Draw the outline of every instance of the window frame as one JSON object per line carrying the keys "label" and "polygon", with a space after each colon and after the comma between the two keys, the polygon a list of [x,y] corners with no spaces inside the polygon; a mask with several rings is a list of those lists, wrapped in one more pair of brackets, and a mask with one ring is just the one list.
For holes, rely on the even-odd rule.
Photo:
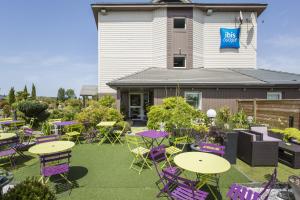
{"label": "window frame", "polygon": [[[174,17],[173,20],[173,29],[176,30],[186,30],[187,26],[187,22],[186,17]],[[177,19],[181,20],[179,19],[184,19],[184,28],[175,28],[175,20],[179,20]]]}
{"label": "window frame", "polygon": [[184,98],[187,103],[186,99],[187,95],[191,94],[195,94],[198,95],[199,99],[198,105],[199,104],[198,106],[199,107],[194,109],[201,110],[202,110],[202,100],[203,102],[202,92],[200,91],[185,91],[184,94]]}
{"label": "window frame", "polygon": [[276,99],[277,100],[282,100],[282,92],[281,91],[277,91],[275,92],[267,92],[267,100],[275,100],[275,99],[269,99],[269,95],[278,95],[279,97],[279,99]]}
{"label": "window frame", "polygon": [[[186,69],[187,67],[187,59],[185,55],[174,55],[173,58],[173,68],[180,69]],[[175,66],[175,58],[184,58],[184,66],[183,67],[179,67]]]}

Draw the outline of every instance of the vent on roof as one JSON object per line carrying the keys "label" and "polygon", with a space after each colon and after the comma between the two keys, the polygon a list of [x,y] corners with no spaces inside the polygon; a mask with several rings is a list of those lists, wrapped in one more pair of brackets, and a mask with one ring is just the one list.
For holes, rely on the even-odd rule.
{"label": "vent on roof", "polygon": [[192,1],[190,0],[152,0],[152,3],[192,3]]}

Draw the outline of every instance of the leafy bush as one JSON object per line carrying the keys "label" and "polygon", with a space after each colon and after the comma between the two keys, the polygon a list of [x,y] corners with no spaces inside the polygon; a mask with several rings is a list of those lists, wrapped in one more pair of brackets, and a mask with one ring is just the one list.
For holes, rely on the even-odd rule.
{"label": "leafy bush", "polygon": [[79,121],[80,122],[85,123],[83,122],[90,124],[90,126],[96,126],[99,122],[104,121],[121,121],[123,120],[123,116],[122,115],[118,110],[114,108],[106,107],[100,104],[100,102],[95,101],[91,101],[89,104],[89,106],[83,109],[80,113],[76,114],[75,119]]}
{"label": "leafy bush", "polygon": [[100,105],[106,107],[112,108],[116,106],[115,105],[116,101],[114,97],[110,95],[106,95],[102,97],[99,99],[99,101]]}
{"label": "leafy bush", "polygon": [[24,181],[23,181],[15,186],[14,188],[10,189],[7,193],[3,195],[2,199],[5,200],[56,200],[55,194],[50,190],[48,186],[43,184],[40,182],[35,178],[28,178]]}
{"label": "leafy bush", "polygon": [[4,100],[0,100],[0,109],[4,109],[2,108],[6,105],[9,105],[8,101]]}
{"label": "leafy bush", "polygon": [[299,130],[296,128],[287,128],[283,130],[281,129],[271,129],[272,132],[284,135],[284,140],[287,141],[292,138],[296,139],[299,143],[300,141],[300,130]]}
{"label": "leafy bush", "polygon": [[26,121],[29,122],[31,118],[35,118],[37,122],[42,122],[46,120],[49,116],[50,115],[47,110],[48,109],[48,105],[44,103],[42,103],[38,101],[32,101],[28,100],[26,101],[22,101],[19,103],[18,104],[18,110],[24,114],[24,116],[23,116]]}
{"label": "leafy bush", "polygon": [[231,119],[230,120],[230,121],[232,128],[248,128],[249,126],[249,122],[248,122],[246,113],[242,110],[240,110],[240,111],[232,115]]}
{"label": "leafy bush", "polygon": [[164,125],[165,130],[170,131],[171,131],[175,128],[192,128],[192,121],[197,118],[199,117],[203,117],[203,114],[199,111],[198,111],[191,106],[181,97],[170,97],[164,99],[162,104],[160,105],[155,105],[150,107],[150,111],[148,113],[148,121],[147,125],[149,129],[159,129],[161,124],[165,124]]}
{"label": "leafy bush", "polygon": [[5,117],[9,117],[11,114],[11,106],[7,104],[8,105],[3,106],[3,107],[2,110],[3,108],[3,113]]}

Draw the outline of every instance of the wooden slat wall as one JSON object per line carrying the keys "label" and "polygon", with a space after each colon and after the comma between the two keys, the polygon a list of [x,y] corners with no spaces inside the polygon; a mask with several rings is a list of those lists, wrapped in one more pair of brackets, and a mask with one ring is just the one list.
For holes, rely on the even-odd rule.
{"label": "wooden slat wall", "polygon": [[[294,127],[300,129],[300,99],[295,100],[238,100],[238,108],[239,110],[243,109],[248,115],[254,116],[259,123],[263,123],[268,124],[272,127],[281,128],[285,128],[289,127],[289,118],[290,116],[294,117]],[[255,104],[256,106],[256,117],[255,114]]]}

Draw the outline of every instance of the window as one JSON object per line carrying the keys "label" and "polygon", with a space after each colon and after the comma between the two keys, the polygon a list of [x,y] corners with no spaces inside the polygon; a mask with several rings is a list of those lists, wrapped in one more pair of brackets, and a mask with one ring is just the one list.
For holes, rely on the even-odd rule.
{"label": "window", "polygon": [[185,68],[186,62],[186,60],[184,56],[175,56],[174,59],[174,67],[179,68]]}
{"label": "window", "polygon": [[185,18],[174,18],[174,28],[177,29],[185,29],[186,27],[186,22]]}
{"label": "window", "polygon": [[282,92],[267,92],[267,99],[270,100],[281,100],[282,98]]}
{"label": "window", "polygon": [[185,92],[185,98],[186,102],[192,106],[197,109],[201,109],[202,107],[202,93],[200,92]]}

